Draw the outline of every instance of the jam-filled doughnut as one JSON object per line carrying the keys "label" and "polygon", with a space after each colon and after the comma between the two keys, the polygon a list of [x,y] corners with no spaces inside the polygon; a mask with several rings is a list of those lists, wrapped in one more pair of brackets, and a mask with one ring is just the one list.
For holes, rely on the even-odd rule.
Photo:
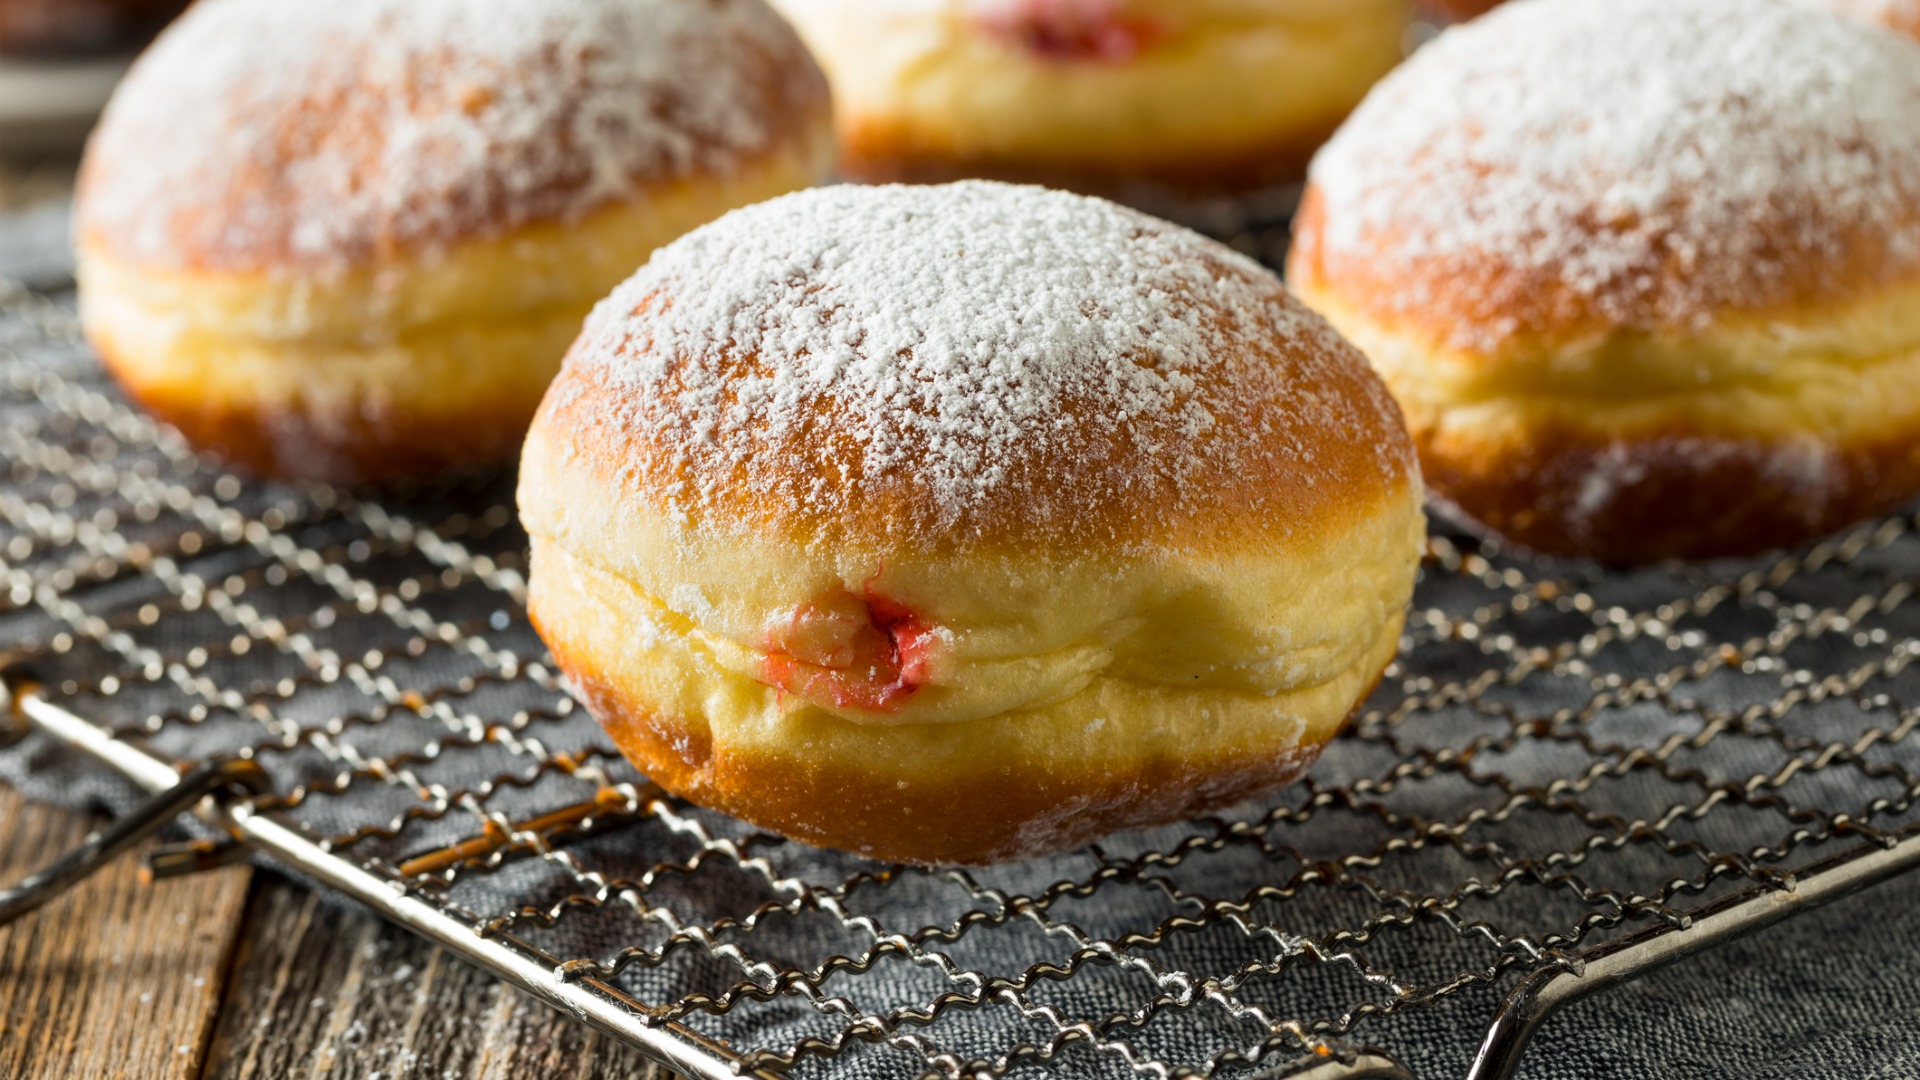
{"label": "jam-filled doughnut", "polygon": [[1432,490],[1472,519],[1528,547],[1621,562],[1743,554],[1806,540],[1899,505],[1920,489],[1920,50],[1894,35],[1772,0],[1521,0],[1444,34],[1381,85],[1315,162],[1288,271],[1296,291],[1366,352],[1405,408]]}
{"label": "jam-filled doughnut", "polygon": [[1393,658],[1424,535],[1419,472],[1397,409],[1363,359],[1257,264],[1208,239],[1104,201],[1034,188],[976,182],[949,186],[823,187],[735,212],[667,247],[595,311],[534,422],[522,462],[519,508],[532,542],[530,613],[579,694],[634,763],[665,788],[800,840],[913,863],[981,863],[1058,851],[1118,828],[1168,821],[1268,790],[1300,775]]}
{"label": "jam-filled doughnut", "polygon": [[198,445],[258,473],[344,482],[383,481],[511,459],[545,387],[588,309],[659,245],[729,209],[815,182],[831,164],[830,106],[824,77],[789,26],[759,0],[205,0],[172,26],[130,72],[91,141],[78,187],[77,236],[84,327],[127,392]]}
{"label": "jam-filled doughnut", "polygon": [[1405,0],[775,0],[807,37],[834,82],[844,173],[863,180],[934,181],[976,177],[1037,182],[1081,191],[1150,198],[1242,193],[1298,182],[1311,155],[1374,82],[1400,60],[1408,14]]}

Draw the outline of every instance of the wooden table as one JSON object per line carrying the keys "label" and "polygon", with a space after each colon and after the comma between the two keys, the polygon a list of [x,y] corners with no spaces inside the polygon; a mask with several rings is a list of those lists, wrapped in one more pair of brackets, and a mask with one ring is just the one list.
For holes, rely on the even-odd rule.
{"label": "wooden table", "polygon": [[[0,1076],[22,1080],[199,1080],[303,1080],[673,1080],[634,1051],[498,983],[492,977],[376,917],[325,899],[268,871],[239,866],[149,886],[138,884],[138,859],[128,856],[72,893],[0,933]],[[90,817],[31,803],[0,786],[0,882],[12,883],[78,843],[98,822]]]}

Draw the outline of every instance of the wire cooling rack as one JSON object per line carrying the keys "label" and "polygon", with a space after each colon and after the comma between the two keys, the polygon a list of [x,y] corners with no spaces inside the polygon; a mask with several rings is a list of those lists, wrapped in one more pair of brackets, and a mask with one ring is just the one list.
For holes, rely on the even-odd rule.
{"label": "wire cooling rack", "polygon": [[251,854],[328,884],[693,1077],[1396,1077],[1425,1006],[1466,1001],[1487,1030],[1474,1076],[1509,1077],[1537,1022],[1561,1005],[1920,863],[1916,813],[1920,534],[1901,517],[1775,560],[1609,574],[1580,564],[1528,561],[1454,534],[1433,539],[1400,662],[1308,779],[1267,802],[1015,867],[937,871],[890,867],[790,844],[664,795],[625,765],[570,700],[524,616],[524,556],[506,481],[455,483],[377,502],[325,487],[257,486],[221,472],[121,402],[79,339],[67,289],[0,288],[0,635],[13,714],[31,740],[77,746],[156,797],[62,864],[0,898],[0,921],[11,919],[196,803],[217,839],[158,849],[148,869],[168,876]]}

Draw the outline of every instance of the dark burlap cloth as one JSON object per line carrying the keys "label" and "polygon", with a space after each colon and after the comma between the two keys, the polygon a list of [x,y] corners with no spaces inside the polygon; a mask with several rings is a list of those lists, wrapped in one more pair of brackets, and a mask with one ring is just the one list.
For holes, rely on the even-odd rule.
{"label": "dark burlap cloth", "polygon": [[[894,1077],[1059,1042],[1053,1065],[1015,1064],[1010,1076],[1155,1076],[1151,1062],[1254,1072],[1225,1052],[1299,1025],[1386,1048],[1424,1078],[1461,1075],[1500,997],[1542,947],[1582,948],[1847,845],[1827,836],[1841,811],[1885,829],[1906,824],[1917,754],[1901,725],[1916,683],[1905,664],[1920,621],[1903,591],[1920,571],[1920,542],[1899,523],[1806,567],[1774,561],[1620,574],[1473,554],[1429,566],[1403,667],[1303,785],[1264,804],[1025,865],[946,875],[881,868],[757,836],[742,824],[677,804],[607,834],[460,872],[444,895],[475,916],[545,908],[614,880],[605,905],[568,907],[550,928],[524,918],[515,929],[556,956],[610,961],[635,944],[661,954],[628,959],[616,979],[643,1003],[684,1003],[685,1022],[751,1053],[836,1037],[857,1012],[893,1039],[801,1056],[796,1076]],[[56,306],[0,316],[0,443],[13,474],[0,498],[0,567],[6,574],[0,642],[41,652],[59,700],[187,758],[254,747],[284,793],[305,793],[289,814],[317,836],[361,835],[341,856],[388,862],[477,834],[476,810],[518,822],[634,775],[607,759],[567,777],[559,754],[601,743],[593,724],[523,675],[541,652],[515,605],[477,579],[516,563],[519,542],[494,485],[442,492],[393,511],[498,562],[477,568],[365,516],[315,512],[290,490],[246,488],[163,466],[141,437],[60,388],[111,394],[85,350],[60,337],[68,265],[60,207],[0,218],[0,276],[43,290]],[[1920,878],[1885,885],[1572,1008],[1543,1028],[1522,1072],[1527,1078],[1920,1076]],[[125,810],[134,791],[89,762],[33,736],[0,753],[0,778],[40,799]],[[178,548],[184,514],[228,510],[268,517],[320,560],[304,563],[241,537]],[[114,529],[175,556],[158,572],[102,572]],[[380,661],[342,672],[274,644],[287,631],[345,663],[377,651]],[[212,500],[183,511],[164,500],[181,490]],[[434,637],[437,624],[461,628],[455,644]]]}

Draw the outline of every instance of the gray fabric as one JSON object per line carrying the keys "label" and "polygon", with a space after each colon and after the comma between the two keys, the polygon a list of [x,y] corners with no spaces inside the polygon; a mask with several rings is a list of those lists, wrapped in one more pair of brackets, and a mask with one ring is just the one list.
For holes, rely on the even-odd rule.
{"label": "gray fabric", "polygon": [[[1415,607],[1463,619],[1555,579],[1592,600],[1590,611],[1547,603],[1487,618],[1474,639],[1415,626],[1418,642],[1349,737],[1336,742],[1305,785],[1211,820],[1115,838],[1090,851],[954,876],[894,870],[761,837],[742,824],[683,804],[625,828],[563,845],[567,860],[610,881],[610,905],[569,907],[551,930],[525,921],[517,932],[558,957],[612,959],[626,946],[659,947],[676,928],[706,928],[617,979],[649,1004],[783,979],[773,1000],[689,1013],[685,1022],[750,1052],[841,1032],[844,1007],[877,1015],[976,987],[939,967],[1015,981],[1019,1008],[1000,997],[891,1030],[963,1062],[1049,1041],[1058,1018],[1098,1022],[1140,1009],[1144,1024],[1112,1023],[1106,1053],[1069,1042],[1050,1072],[1021,1063],[1012,1076],[1126,1077],[1120,1041],[1144,1056],[1187,1065],[1266,1035],[1258,1022],[1203,999],[1185,1008],[1179,970],[1235,980],[1234,1004],[1314,1026],[1356,1007],[1483,969],[1628,904],[1627,931],[1656,922],[1640,899],[1721,868],[1705,897],[1749,884],[1737,859],[1801,832],[1818,836],[1840,810],[1887,829],[1908,824],[1915,750],[1905,738],[1862,736],[1894,727],[1920,681],[1886,659],[1920,628],[1906,601],[1858,611],[1838,630],[1820,611],[1883,595],[1920,572],[1920,541],[1907,536],[1847,553],[1817,573],[1784,576],[1650,627],[1627,617],[1770,568],[1772,561],[1619,574],[1500,557],[1459,571],[1431,568]],[[549,688],[498,676],[474,652],[427,642],[390,618],[339,613],[340,593],[242,542],[180,555],[180,573],[213,589],[237,581],[245,614],[184,605],[167,582],[136,574],[66,590],[133,643],[242,693],[282,730],[329,733],[286,749],[257,716],[215,707],[192,714],[193,693],[170,675],[105,691],[91,683],[127,662],[84,638],[63,654],[46,648],[67,625],[30,606],[0,609],[0,648],[23,644],[41,654],[57,696],[81,714],[135,729],[158,717],[153,744],[187,758],[254,747],[283,792],[324,787],[362,758],[406,753],[397,783],[358,779],[340,796],[316,791],[290,813],[317,835],[400,826],[342,847],[348,857],[393,860],[475,835],[479,822],[462,808],[424,814],[414,786],[466,792],[487,811],[517,821],[592,794],[596,773],[573,780],[541,760],[602,744],[597,728]],[[1899,881],[1576,1006],[1541,1030],[1523,1077],[1920,1077],[1920,981],[1909,976],[1920,934],[1920,881]],[[277,507],[296,522],[283,531],[339,569],[395,595],[409,579],[420,591],[405,604],[532,663],[542,651],[519,610],[469,579],[446,589],[415,543],[387,551],[363,521],[319,513],[290,489],[222,487],[212,474],[180,475],[177,484],[255,517]],[[1524,965],[1506,964],[1496,980],[1356,1022],[1349,1040],[1383,1046],[1427,1078],[1461,1075],[1499,998]],[[448,711],[387,710],[363,685],[277,682],[309,672],[296,656],[258,644],[245,655],[183,659],[251,618],[278,619],[349,660],[379,651],[374,673]],[[476,917],[548,907],[592,889],[562,861],[520,858],[462,873],[446,895]],[[133,788],[34,736],[0,753],[0,778],[39,798],[124,811]],[[471,526],[507,489],[480,482],[395,503],[394,511],[513,567],[520,538]],[[58,289],[66,274],[58,209],[0,219],[0,275]],[[92,358],[15,316],[0,316],[0,374],[26,366],[104,391]],[[46,420],[58,406],[0,394],[0,429],[63,444],[135,477],[152,452],[102,444]],[[0,516],[6,570],[44,584],[85,563],[86,541],[46,533],[22,556],[5,548],[33,524]],[[857,1042],[841,1057],[803,1056],[796,1076],[915,1076],[926,1060],[913,1050]],[[1509,670],[1536,649],[1587,638],[1592,646],[1509,685],[1490,678],[1457,701],[1423,699],[1436,686]],[[1851,689],[1745,714],[1827,674],[1878,664]],[[832,956],[869,952],[889,934],[960,926],[878,949],[868,971],[810,975]],[[58,462],[16,470],[16,491],[31,501],[57,501]],[[183,527],[167,513],[148,526],[123,513],[120,527],[164,548]],[[1842,847],[1802,836],[1784,866]],[[1721,644],[1740,646],[1752,671],[1712,663]],[[1039,898],[1009,920],[996,917],[1005,896]],[[638,782],[625,764],[605,758],[607,779]],[[1042,963],[1079,968],[1064,982],[1044,976]],[[505,738],[472,740],[477,724],[497,723]],[[1656,833],[1634,826],[1686,806]],[[625,881],[643,898],[637,910],[618,902]],[[1369,852],[1328,877],[1314,867]],[[1685,909],[1704,896],[1681,890],[1670,905]],[[163,614],[149,625],[134,616],[147,603]],[[821,1006],[791,987],[816,982]],[[1580,947],[1618,931],[1595,925]]]}

